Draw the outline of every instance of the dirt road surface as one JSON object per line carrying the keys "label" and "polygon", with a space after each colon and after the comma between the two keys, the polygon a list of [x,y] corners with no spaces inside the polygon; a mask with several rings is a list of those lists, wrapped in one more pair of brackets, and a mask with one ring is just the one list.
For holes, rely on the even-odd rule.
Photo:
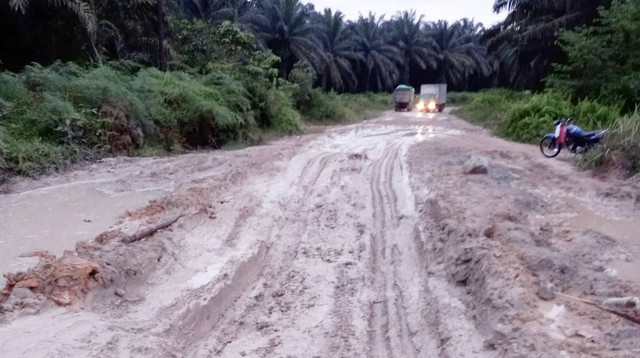
{"label": "dirt road surface", "polygon": [[[267,145],[234,151],[204,152],[160,159],[116,158],[37,181],[23,180],[12,184],[0,198],[2,271],[12,272],[33,267],[39,256],[49,259],[33,272],[36,278],[9,276],[0,311],[0,357],[592,357],[640,357],[640,325],[631,321],[640,316],[637,308],[618,309],[626,318],[560,294],[565,294],[599,303],[609,297],[640,296],[640,217],[638,180],[600,179],[574,169],[567,154],[553,160],[542,158],[536,147],[503,141],[448,114],[388,113],[378,118],[309,135],[289,137]],[[74,276],[83,289],[68,289],[75,281],[42,278],[60,263],[41,253],[32,253],[30,259],[16,258],[20,251],[47,250],[58,257],[65,248],[70,250],[65,259],[91,266],[84,279]],[[470,156],[482,156],[488,161],[487,174],[464,174]],[[538,292],[546,284],[553,284],[554,292]],[[144,230],[164,224],[169,226],[153,233]]]}

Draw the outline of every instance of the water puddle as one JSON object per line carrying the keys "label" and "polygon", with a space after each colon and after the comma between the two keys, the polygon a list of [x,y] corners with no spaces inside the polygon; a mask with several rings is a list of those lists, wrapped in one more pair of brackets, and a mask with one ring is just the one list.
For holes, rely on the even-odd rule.
{"label": "water puddle", "polygon": [[[632,251],[639,249],[640,239],[640,214],[638,214],[632,219],[628,220],[612,218],[608,218],[597,214],[584,207],[578,200],[570,198],[566,200],[579,214],[566,220],[575,227],[585,230],[592,230],[597,231],[606,235],[617,241],[631,246]],[[640,261],[617,260],[610,263],[604,273],[622,280],[640,282]]]}
{"label": "water puddle", "polygon": [[618,240],[624,240],[627,242],[636,244],[640,242],[638,239],[640,236],[640,214],[637,214],[633,219],[628,220],[609,218],[596,214],[586,208],[576,199],[568,198],[567,201],[579,214],[566,220],[575,227],[587,230],[592,230],[600,232]]}
{"label": "water puddle", "polygon": [[622,280],[640,282],[640,262],[633,261],[629,262],[625,261],[614,261],[609,264],[609,268],[613,270],[613,276],[617,278]]}
{"label": "water puddle", "polygon": [[134,210],[147,204],[149,200],[158,198],[164,194],[164,190],[153,189],[108,195],[95,187],[99,186],[95,182],[53,187],[16,194],[0,195],[0,212],[2,216],[0,223],[0,273],[23,270],[34,264],[38,260],[31,258],[19,258],[22,254],[38,250],[45,250],[59,256],[64,250],[73,249],[76,242],[93,238],[117,222],[119,216],[126,210]]}

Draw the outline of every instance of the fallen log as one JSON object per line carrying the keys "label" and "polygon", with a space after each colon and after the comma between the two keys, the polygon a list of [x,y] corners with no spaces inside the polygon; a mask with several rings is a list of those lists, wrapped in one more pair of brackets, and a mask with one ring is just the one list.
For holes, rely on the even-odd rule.
{"label": "fallen log", "polygon": [[179,215],[163,220],[156,224],[150,227],[141,230],[133,234],[124,236],[121,241],[125,243],[132,243],[143,239],[154,234],[155,233],[172,225],[185,215],[180,213]]}

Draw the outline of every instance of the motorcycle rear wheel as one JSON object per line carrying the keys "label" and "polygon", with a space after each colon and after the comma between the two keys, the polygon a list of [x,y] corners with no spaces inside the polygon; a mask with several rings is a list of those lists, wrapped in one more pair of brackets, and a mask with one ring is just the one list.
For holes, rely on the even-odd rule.
{"label": "motorcycle rear wheel", "polygon": [[540,144],[540,148],[541,152],[545,157],[549,158],[553,158],[559,155],[560,152],[562,148],[562,146],[558,144],[554,138],[553,138],[546,137],[541,140]]}

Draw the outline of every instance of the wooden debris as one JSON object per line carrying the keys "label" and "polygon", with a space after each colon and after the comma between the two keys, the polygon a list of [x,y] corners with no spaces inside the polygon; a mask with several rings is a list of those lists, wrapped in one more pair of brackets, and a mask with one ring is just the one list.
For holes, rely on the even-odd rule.
{"label": "wooden debris", "polygon": [[180,214],[176,216],[162,221],[150,227],[145,228],[131,235],[127,235],[123,237],[121,241],[125,243],[132,243],[143,239],[147,237],[152,235],[158,231],[166,228],[172,225],[180,219],[184,214]]}
{"label": "wooden debris", "polygon": [[605,307],[593,301],[558,292],[556,292],[557,295],[580,302],[590,305],[618,316],[634,323],[640,324],[640,318],[621,312]]}

